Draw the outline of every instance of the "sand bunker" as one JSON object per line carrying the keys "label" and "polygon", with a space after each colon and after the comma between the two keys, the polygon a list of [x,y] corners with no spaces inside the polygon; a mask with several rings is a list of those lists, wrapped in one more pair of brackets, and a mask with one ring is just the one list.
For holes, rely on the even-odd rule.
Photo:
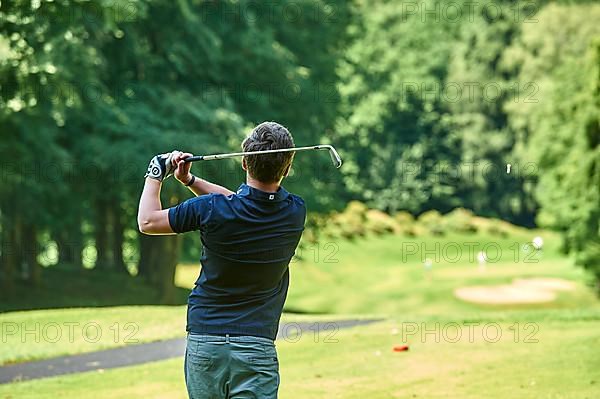
{"label": "sand bunker", "polygon": [[575,289],[575,284],[568,280],[553,278],[531,278],[529,279],[515,279],[511,284],[491,286],[473,286],[457,288],[454,292],[455,296],[460,299],[469,302],[484,304],[503,305],[545,303],[555,301],[557,291],[571,291]]}

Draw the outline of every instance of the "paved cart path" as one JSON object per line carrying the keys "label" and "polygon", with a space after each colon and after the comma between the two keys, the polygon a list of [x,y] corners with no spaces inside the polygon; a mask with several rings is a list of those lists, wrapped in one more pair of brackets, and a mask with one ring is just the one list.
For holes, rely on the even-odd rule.
{"label": "paved cart path", "polygon": [[[140,364],[183,356],[185,352],[186,338],[176,338],[167,340],[133,345],[94,352],[75,355],[63,356],[44,360],[21,363],[0,367],[0,384],[90,371],[115,368]],[[380,320],[372,319],[368,320],[342,320],[326,322],[301,322],[281,323],[277,339],[294,339],[300,333],[306,333],[315,334],[316,330],[328,335],[339,329],[369,324]]]}

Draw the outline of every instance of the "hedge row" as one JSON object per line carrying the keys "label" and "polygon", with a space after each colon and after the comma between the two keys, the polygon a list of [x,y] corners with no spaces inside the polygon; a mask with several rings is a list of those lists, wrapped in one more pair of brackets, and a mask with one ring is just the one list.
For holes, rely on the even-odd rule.
{"label": "hedge row", "polygon": [[501,220],[485,218],[474,215],[471,211],[461,208],[457,208],[444,215],[435,210],[427,211],[416,218],[404,210],[391,215],[376,209],[370,209],[363,203],[352,200],[342,212],[337,212],[326,215],[309,215],[304,239],[315,241],[319,238],[338,238],[353,239],[370,235],[378,235],[395,234],[413,237],[424,236],[442,236],[453,233],[463,233],[467,234],[484,233],[495,236],[507,237],[516,227],[509,223]]}

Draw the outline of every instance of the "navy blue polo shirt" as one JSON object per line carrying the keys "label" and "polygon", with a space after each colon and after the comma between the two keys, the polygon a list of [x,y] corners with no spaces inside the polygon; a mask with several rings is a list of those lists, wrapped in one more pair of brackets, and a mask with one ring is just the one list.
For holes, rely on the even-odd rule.
{"label": "navy blue polo shirt", "polygon": [[227,196],[220,194],[211,194],[195,197],[169,209],[169,220],[172,230],[177,233],[199,230],[203,247],[201,259],[202,269],[188,300],[187,331],[200,334],[238,334],[264,337],[275,339],[282,310],[287,294],[289,282],[289,264],[303,232],[306,214],[305,202],[298,196],[289,193],[281,186],[276,193],[270,193],[242,184],[237,193]]}

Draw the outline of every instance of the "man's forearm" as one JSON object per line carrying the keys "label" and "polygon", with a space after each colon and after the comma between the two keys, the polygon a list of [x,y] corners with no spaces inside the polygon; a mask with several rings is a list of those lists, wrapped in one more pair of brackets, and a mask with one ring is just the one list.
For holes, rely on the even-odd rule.
{"label": "man's forearm", "polygon": [[140,198],[138,214],[138,219],[143,219],[154,211],[162,210],[162,206],[160,200],[160,196],[161,182],[157,180],[150,178],[145,178],[143,190]]}
{"label": "man's forearm", "polygon": [[160,200],[160,196],[161,182],[151,178],[146,178],[140,199],[137,218],[139,230],[146,234],[172,234],[173,232],[168,223],[168,216],[166,216],[167,210],[162,210],[162,206]]}
{"label": "man's forearm", "polygon": [[195,180],[192,185],[187,187],[197,196],[213,193],[218,193],[222,194],[226,196],[233,194],[232,191],[224,187],[207,181],[198,177],[195,177]]}

